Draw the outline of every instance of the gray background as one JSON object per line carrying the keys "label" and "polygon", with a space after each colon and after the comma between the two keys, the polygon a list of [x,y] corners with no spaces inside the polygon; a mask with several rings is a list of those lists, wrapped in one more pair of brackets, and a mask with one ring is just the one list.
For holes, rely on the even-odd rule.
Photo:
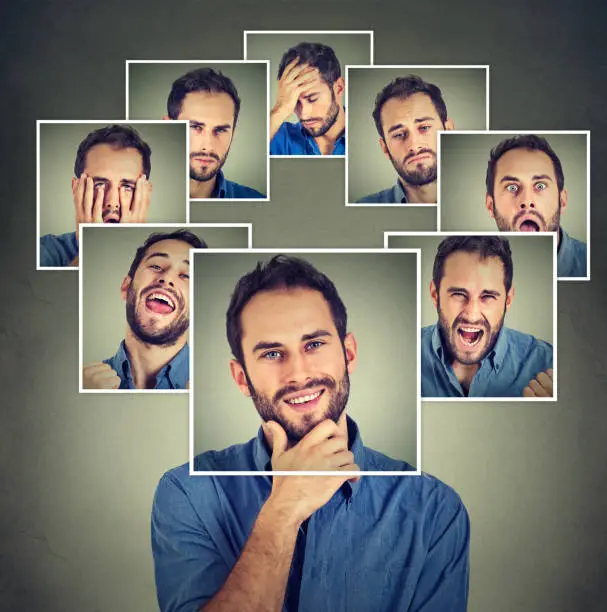
{"label": "gray background", "polygon": [[[126,327],[126,305],[120,294],[120,286],[130,267],[138,247],[142,245],[151,233],[175,231],[186,225],[178,227],[163,227],[145,228],[121,226],[103,227],[83,227],[82,294],[83,300],[82,315],[83,319],[82,330],[83,364],[104,360],[114,355],[120,342],[124,339]],[[248,227],[192,227],[188,228],[207,243],[208,248],[248,248]]]}
{"label": "gray background", "polygon": [[203,67],[208,67],[218,70],[233,81],[241,101],[239,115],[230,151],[223,169],[227,179],[256,189],[262,193],[267,195],[267,166],[269,162],[267,144],[268,103],[267,98],[267,64],[244,63],[201,62],[191,63],[137,63],[130,62],[128,66],[129,76],[128,94],[129,98],[129,119],[160,119],[167,114],[167,101],[173,82],[188,72]]}
{"label": "gray background", "polygon": [[[175,59],[211,57],[242,59],[243,29],[317,28],[320,14],[325,28],[375,28],[376,63],[406,64],[491,63],[491,118],[493,129],[592,129],[593,227],[597,232],[591,282],[559,282],[559,403],[424,404],[422,468],[457,489],[469,511],[472,525],[470,612],[603,611],[607,593],[603,570],[607,563],[607,481],[605,470],[607,359],[606,285],[607,244],[597,239],[607,222],[607,185],[602,179],[607,162],[604,101],[607,96],[605,5],[557,1],[529,4],[520,0],[491,4],[478,0],[452,5],[427,1],[423,10],[431,23],[420,21],[420,7],[395,0],[381,3],[345,2],[228,2],[205,9],[198,0],[170,4],[156,1],[36,2],[2,4],[1,64],[7,96],[1,98],[3,116],[0,244],[11,298],[0,305],[0,383],[2,387],[0,442],[1,511],[0,516],[0,608],[11,610],[115,612],[156,609],[150,545],[150,510],[155,486],[164,471],[188,460],[188,397],[83,395],[78,393],[78,274],[35,270],[35,119],[121,119],[124,114],[124,58]],[[282,248],[291,236],[298,246],[384,246],[375,211],[345,210],[343,160],[319,163],[308,160],[273,160],[272,174],[283,172],[275,202],[248,206],[247,216],[255,219],[254,246]],[[296,209],[291,219],[301,220],[301,234],[281,219],[283,210]],[[223,221],[220,206],[210,206],[205,221]],[[396,226],[401,214],[389,218]]]}
{"label": "gray background", "polygon": [[[103,124],[86,123],[70,124],[40,124],[40,236],[50,233],[57,234],[75,231],[75,217],[71,181],[74,176],[74,164],[79,143],[91,132],[114,122]],[[187,186],[185,182],[187,164],[186,155],[186,124],[141,124],[115,121],[132,126],[151,149],[151,169],[150,178],[153,188],[147,219],[149,223],[186,222]]]}
{"label": "gray background", "polygon": [[[416,253],[344,254],[302,254],[292,254],[309,261],[334,282],[348,312],[348,330],[354,334],[358,347],[358,358],[355,371],[351,375],[351,391],[346,413],[358,423],[364,444],[395,459],[402,459],[416,467],[417,380]],[[194,267],[194,382],[194,453],[220,449],[247,441],[257,434],[261,421],[251,399],[245,397],[237,387],[230,374],[229,362],[232,357],[226,337],[225,324],[229,299],[239,278],[256,267],[257,261],[268,261],[274,254],[238,254],[196,253]]]}
{"label": "gray background", "polygon": [[[496,231],[497,227],[494,220],[489,215],[485,205],[486,185],[486,171],[490,150],[504,139],[515,136],[515,134],[462,134],[446,133],[441,137],[440,182],[440,210],[442,231]],[[546,134],[539,131],[535,133],[546,138],[560,159],[565,179],[564,186],[568,193],[567,205],[561,217],[561,225],[572,237],[587,242],[587,137],[583,134]]]}
{"label": "gray background", "polygon": [[[371,49],[370,34],[336,34],[312,33],[326,29],[321,21],[315,21],[316,27],[309,28],[308,33],[298,34],[289,33],[279,34],[247,34],[247,60],[257,59],[270,60],[270,110],[276,101],[277,83],[277,72],[283,55],[290,48],[302,42],[319,43],[324,44],[332,48],[340,64],[342,75],[345,79],[345,66],[349,64],[358,64],[365,65],[371,63]],[[321,7],[313,8],[310,3],[307,10],[314,12],[318,10],[323,11]],[[297,116],[293,113],[287,120],[291,122],[297,122]],[[288,24],[294,26],[302,26],[302,22]],[[360,27],[351,29],[369,30],[369,27]],[[283,30],[292,29],[285,22]],[[343,26],[335,29],[348,29]],[[304,27],[297,27],[298,30],[304,30]],[[345,96],[342,102],[346,103]]]}
{"label": "gray background", "polygon": [[[553,344],[553,285],[555,272],[553,268],[553,234],[537,236],[507,235],[512,250],[514,299],[506,315],[504,325],[513,329],[527,333]],[[434,261],[437,249],[440,243],[447,236],[389,236],[388,248],[421,248],[421,325],[425,326],[437,323],[438,316],[430,296],[430,286]]]}
{"label": "gray background", "polygon": [[379,137],[372,115],[377,94],[395,78],[413,74],[439,87],[446,105],[449,118],[454,120],[456,129],[467,130],[489,130],[486,119],[487,99],[487,68],[418,68],[405,66],[396,68],[351,68],[348,72],[348,105],[349,109],[348,128],[348,202],[355,202],[362,197],[390,187],[396,183],[397,175],[390,161],[383,153],[378,141]]}

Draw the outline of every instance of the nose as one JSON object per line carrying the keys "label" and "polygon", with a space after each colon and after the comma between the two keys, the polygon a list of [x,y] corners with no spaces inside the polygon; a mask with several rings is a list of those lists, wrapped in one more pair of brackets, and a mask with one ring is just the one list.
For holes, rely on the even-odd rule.
{"label": "nose", "polygon": [[470,298],[467,302],[465,307],[463,313],[468,323],[473,324],[478,323],[482,321],[482,315],[481,304],[479,299]]}
{"label": "nose", "polygon": [[211,150],[213,149],[212,142],[212,131],[203,127],[200,132],[196,133],[192,138],[193,147],[192,150],[196,151]]}
{"label": "nose", "polygon": [[175,288],[174,276],[170,269],[166,269],[158,279],[159,284],[164,286],[166,285]]}
{"label": "nose", "polygon": [[311,377],[305,353],[296,350],[295,352],[290,354],[288,359],[285,364],[285,369],[283,373],[285,383],[300,385],[305,384]]}
{"label": "nose", "polygon": [[425,141],[424,136],[414,129],[411,132],[409,136],[409,150],[411,153],[415,153],[426,146],[426,142]]}
{"label": "nose", "polygon": [[533,194],[533,192],[527,190],[522,186],[519,195],[519,206],[521,210],[530,209],[535,209],[535,204]]}
{"label": "nose", "polygon": [[112,184],[105,186],[103,209],[106,210],[110,209],[113,210],[120,210],[119,186]]}

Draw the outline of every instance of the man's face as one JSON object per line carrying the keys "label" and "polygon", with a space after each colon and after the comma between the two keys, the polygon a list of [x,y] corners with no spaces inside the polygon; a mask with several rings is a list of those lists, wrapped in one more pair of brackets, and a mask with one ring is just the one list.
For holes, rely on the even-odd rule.
{"label": "man's face", "polygon": [[232,375],[243,393],[252,398],[263,421],[275,420],[283,427],[291,443],[296,443],[321,421],[329,418],[336,422],[346,406],[349,394],[349,374],[353,371],[356,359],[356,343],[352,334],[347,335],[342,345],[327,302],[319,291],[304,288],[270,290],[258,293],[249,301],[241,313],[242,332],[242,347],[246,369],[234,359],[231,363]]}
{"label": "man's face", "polygon": [[430,288],[431,296],[439,316],[439,324],[442,337],[453,359],[465,365],[471,365],[480,362],[494,347],[503,324],[506,310],[510,307],[514,292],[512,286],[507,295],[504,283],[504,267],[500,257],[489,257],[483,260],[478,254],[458,251],[448,256],[444,264],[444,273],[438,290],[432,281]]}
{"label": "man's face", "polygon": [[566,206],[567,198],[566,189],[559,193],[553,162],[547,154],[542,151],[517,148],[506,152],[497,162],[495,171],[494,196],[486,195],[486,205],[491,217],[495,219],[499,231],[559,231],[561,210]]}
{"label": "man's face", "polygon": [[384,137],[379,140],[381,148],[390,161],[402,181],[413,186],[421,186],[435,182],[437,177],[437,131],[453,129],[453,123],[449,118],[444,126],[430,97],[423,93],[415,93],[405,99],[391,98],[383,106],[381,112],[381,120]]}
{"label": "man's face", "polygon": [[105,187],[102,217],[104,223],[119,223],[122,215],[122,206],[129,208],[135,192],[136,182],[139,177],[143,175],[143,163],[142,156],[136,148],[117,148],[109,144],[99,144],[92,147],[86,154],[84,172],[93,179],[96,194],[101,187]]}
{"label": "man's face", "polygon": [[313,137],[319,137],[324,135],[335,123],[338,117],[343,93],[344,78],[340,77],[332,86],[323,80],[317,69],[318,77],[317,83],[299,97],[294,111],[303,128]]}
{"label": "man's face", "polygon": [[142,341],[149,344],[168,346],[175,344],[189,328],[189,254],[190,244],[180,240],[169,239],[157,242],[148,248],[132,279],[128,276],[124,279],[121,289],[122,295],[126,302],[127,321],[134,334]]}
{"label": "man's face", "polygon": [[193,92],[187,94],[182,103],[181,111],[177,118],[190,121],[190,178],[197,181],[205,182],[213,179],[222,168],[227,158],[233,137],[235,104],[230,95],[224,92],[217,93],[209,92]]}

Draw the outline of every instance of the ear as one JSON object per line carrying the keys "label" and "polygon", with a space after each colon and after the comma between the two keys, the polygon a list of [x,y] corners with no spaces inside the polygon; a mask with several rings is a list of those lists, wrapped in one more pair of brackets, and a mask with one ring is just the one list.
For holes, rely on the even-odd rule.
{"label": "ear", "polygon": [[447,118],[444,129],[447,131],[450,131],[455,129],[455,127],[454,120],[451,118]]}
{"label": "ear", "polygon": [[167,115],[163,115],[161,120],[168,121],[172,119]]}
{"label": "ear", "polygon": [[346,334],[343,342],[344,346],[346,361],[347,370],[349,374],[353,373],[356,367],[357,359],[357,342],[352,332]]}
{"label": "ear", "polygon": [[345,81],[343,77],[339,77],[333,84],[333,89],[335,96],[341,100],[343,97],[345,90]]}
{"label": "ear", "polygon": [[494,201],[493,197],[486,193],[486,198],[485,205],[489,213],[490,218],[494,219]]}
{"label": "ear", "polygon": [[430,291],[430,296],[432,300],[435,309],[437,309],[438,305],[438,291],[436,286],[434,282],[434,280],[432,280],[429,287]]}
{"label": "ear", "polygon": [[505,306],[507,311],[510,307],[514,297],[515,291],[514,285],[512,285],[506,296],[506,302]]}
{"label": "ear", "polygon": [[390,158],[390,154],[384,139],[383,137],[380,137],[378,141],[382,150],[382,151],[386,157]]}
{"label": "ear", "polygon": [[120,289],[121,296],[124,302],[125,301],[126,301],[128,289],[130,288],[132,282],[132,278],[128,275],[123,279]]}
{"label": "ear", "polygon": [[568,195],[566,189],[563,189],[560,194],[560,213],[562,214],[566,208],[567,204]]}
{"label": "ear", "polygon": [[251,393],[248,385],[244,369],[240,362],[235,359],[233,359],[229,362],[231,375],[239,389],[246,397],[251,397]]}

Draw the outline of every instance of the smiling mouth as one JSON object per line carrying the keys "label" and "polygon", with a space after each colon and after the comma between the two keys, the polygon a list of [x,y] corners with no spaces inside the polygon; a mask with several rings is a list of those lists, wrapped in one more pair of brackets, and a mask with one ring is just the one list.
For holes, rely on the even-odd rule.
{"label": "smiling mouth", "polygon": [[156,292],[152,292],[146,299],[145,303],[148,310],[157,314],[161,314],[165,315],[174,312],[175,308],[175,303],[169,296],[164,293]]}
{"label": "smiling mouth", "polygon": [[524,232],[539,232],[540,230],[539,224],[535,221],[531,219],[527,219],[522,222],[519,226],[519,231]]}
{"label": "smiling mouth", "polygon": [[471,348],[479,344],[480,341],[484,334],[484,330],[471,327],[462,327],[457,328],[457,333],[462,343],[466,346]]}
{"label": "smiling mouth", "polygon": [[320,398],[324,393],[324,388],[318,391],[313,393],[308,393],[304,395],[299,395],[295,397],[288,399],[284,400],[290,407],[298,411],[307,410],[312,408],[316,406]]}

